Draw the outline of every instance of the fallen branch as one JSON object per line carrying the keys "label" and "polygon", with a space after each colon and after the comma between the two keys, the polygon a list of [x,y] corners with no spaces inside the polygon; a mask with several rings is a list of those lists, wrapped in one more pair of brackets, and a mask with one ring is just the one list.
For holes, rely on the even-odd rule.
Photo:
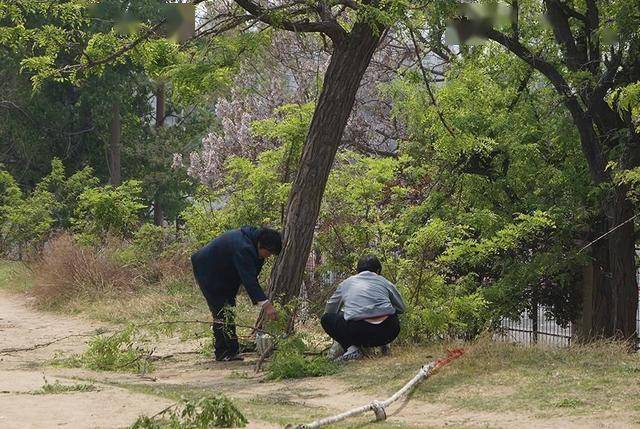
{"label": "fallen branch", "polygon": [[0,350],[0,355],[8,354],[16,352],[26,351],[30,351],[49,346],[50,345],[64,340],[69,338],[76,337],[85,337],[97,335],[97,333],[93,333],[81,334],[75,334],[69,335],[59,338],[43,343],[36,344],[32,346],[19,348],[9,348]]}
{"label": "fallen branch", "polygon": [[385,409],[390,405],[401,398],[409,394],[418,383],[427,378],[440,368],[463,355],[465,351],[462,349],[455,349],[447,352],[447,356],[430,363],[422,367],[413,379],[411,379],[408,383],[388,399],[382,402],[375,400],[369,404],[350,410],[338,415],[318,420],[308,424],[294,425],[290,424],[286,426],[286,429],[314,429],[333,424],[351,417],[359,415],[369,411],[373,411],[378,422],[387,418]]}
{"label": "fallen branch", "polygon": [[239,328],[244,328],[254,330],[252,331],[268,334],[273,336],[274,334],[265,330],[257,328],[254,326],[247,325],[235,323],[229,323],[225,321],[221,320],[206,321],[202,320],[174,320],[172,321],[164,321],[148,322],[140,324],[134,324],[133,326],[137,328],[156,325],[184,324],[206,324],[211,325],[213,324],[227,326],[234,325]]}

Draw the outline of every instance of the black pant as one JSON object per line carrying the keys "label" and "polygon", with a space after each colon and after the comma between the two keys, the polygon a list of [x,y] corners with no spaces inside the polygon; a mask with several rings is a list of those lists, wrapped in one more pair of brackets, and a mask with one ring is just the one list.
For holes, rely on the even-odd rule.
{"label": "black pant", "polygon": [[239,347],[234,320],[233,308],[236,304],[235,295],[231,296],[225,296],[213,294],[207,286],[206,278],[200,275],[194,263],[193,268],[195,279],[205,298],[213,319],[212,330],[214,337],[214,341],[215,355],[217,359],[235,355],[239,353]]}
{"label": "black pant", "polygon": [[340,344],[345,350],[352,345],[366,347],[382,346],[391,342],[398,336],[400,329],[399,319],[395,314],[390,316],[380,324],[374,324],[361,320],[355,320],[345,321],[344,314],[340,313],[328,313],[323,315],[321,319],[321,324],[326,333]]}
{"label": "black pant", "polygon": [[236,332],[236,328],[234,321],[233,307],[235,307],[235,297],[230,297],[223,301],[214,303],[212,311],[213,321],[212,329],[215,341],[214,344],[216,358],[220,359],[226,356],[232,356],[238,354],[239,350],[239,344]]}

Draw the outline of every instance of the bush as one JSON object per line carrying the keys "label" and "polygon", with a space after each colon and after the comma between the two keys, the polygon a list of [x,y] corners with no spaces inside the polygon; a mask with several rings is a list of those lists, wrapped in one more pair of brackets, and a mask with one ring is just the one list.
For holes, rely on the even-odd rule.
{"label": "bush", "polygon": [[12,205],[3,207],[4,219],[0,231],[5,250],[17,250],[19,257],[22,258],[24,252],[34,251],[39,249],[43,246],[44,242],[50,235],[54,221],[52,214],[55,203],[53,195],[46,191],[35,192],[26,199],[17,201]]}
{"label": "bush", "polygon": [[239,427],[245,427],[248,422],[244,416],[235,406],[232,401],[221,395],[204,397],[194,401],[183,399],[176,405],[176,409],[170,409],[166,410],[158,416],[151,417],[145,416],[141,416],[129,429],[202,429],[212,427],[228,428]]}
{"label": "bush", "polygon": [[335,374],[339,371],[340,366],[324,357],[319,356],[311,358],[304,357],[305,345],[300,337],[294,336],[280,342],[267,369],[267,379],[276,380],[293,378],[316,377]]}
{"label": "bush", "polygon": [[71,224],[71,218],[78,204],[78,198],[86,189],[97,187],[99,183],[99,179],[94,176],[94,170],[90,167],[86,167],[67,177],[65,172],[65,168],[61,160],[54,158],[51,163],[51,172],[40,181],[36,187],[36,192],[47,192],[51,194],[55,200],[55,206],[53,212],[56,227],[61,228],[68,228]]}
{"label": "bush", "polygon": [[153,264],[153,262],[158,260],[163,251],[164,245],[164,230],[162,227],[146,223],[133,233],[133,237],[131,241],[122,242],[121,245],[113,247],[112,251],[112,255],[115,260],[123,264],[132,264],[143,265],[149,263]]}
{"label": "bush", "polygon": [[12,176],[5,171],[0,171],[0,248],[6,254],[17,254],[21,258],[24,252],[39,249],[51,232],[54,222],[53,213],[55,206],[55,200],[53,194],[45,190],[36,190],[29,196],[24,198],[20,189]]}
{"label": "bush", "polygon": [[96,248],[78,244],[69,234],[63,234],[53,239],[46,248],[42,256],[33,266],[35,281],[33,292],[38,304],[44,304],[48,307],[54,307],[74,297],[92,297],[116,292],[120,293],[131,291],[140,283],[140,276],[136,269],[119,263],[111,259],[108,251],[104,248]]}
{"label": "bush", "polygon": [[78,198],[78,203],[72,221],[73,227],[87,243],[93,243],[110,234],[125,237],[132,234],[138,222],[138,214],[145,206],[141,202],[141,195],[142,191],[140,181],[128,181],[117,187],[107,186],[99,188],[90,188],[83,191]]}

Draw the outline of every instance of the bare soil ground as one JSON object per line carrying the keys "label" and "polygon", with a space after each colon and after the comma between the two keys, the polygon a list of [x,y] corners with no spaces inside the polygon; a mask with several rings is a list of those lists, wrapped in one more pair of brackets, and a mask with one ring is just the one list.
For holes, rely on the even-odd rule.
{"label": "bare soil ground", "polygon": [[[157,362],[155,371],[144,376],[128,373],[101,372],[49,366],[51,359],[58,355],[69,355],[83,351],[87,339],[99,329],[110,327],[83,319],[40,312],[31,308],[23,295],[11,295],[0,291],[0,428],[128,428],[140,414],[152,415],[168,406],[182,393],[223,393],[234,400],[250,421],[249,428],[276,428],[288,423],[301,423],[338,413],[385,397],[393,392],[389,386],[367,386],[368,379],[356,380],[341,376],[281,381],[265,381],[263,376],[254,374],[252,357],[241,363],[217,363],[197,353],[198,344],[173,338],[162,339],[157,345],[155,354],[174,356]],[[634,415],[606,414],[547,417],[529,413],[475,411],[442,403],[430,403],[418,398],[419,394],[388,410],[388,421],[374,424],[369,416],[335,427],[418,428],[588,428],[623,428],[640,427]],[[50,384],[58,381],[63,384],[90,383],[96,387],[94,391],[38,395],[33,394],[44,385],[43,375]],[[373,370],[384,371],[393,364],[394,356],[366,362]],[[492,396],[491,388],[485,388],[482,394]],[[55,340],[61,340],[45,346],[35,347]]]}

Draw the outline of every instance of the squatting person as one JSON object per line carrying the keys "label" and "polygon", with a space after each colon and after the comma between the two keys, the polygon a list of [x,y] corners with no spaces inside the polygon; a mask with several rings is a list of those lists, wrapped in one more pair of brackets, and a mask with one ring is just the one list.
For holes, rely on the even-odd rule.
{"label": "squatting person", "polygon": [[341,345],[344,353],[336,359],[341,361],[361,358],[363,354],[359,347],[369,347],[382,346],[384,351],[390,342],[398,336],[400,329],[398,314],[405,312],[405,305],[401,296],[396,287],[380,274],[382,270],[382,266],[378,258],[372,255],[364,255],[357,264],[357,274],[348,278],[341,283],[326,304],[325,313],[321,319],[321,324],[326,333]]}
{"label": "squatting person", "polygon": [[224,310],[230,307],[234,307],[240,284],[242,284],[254,305],[260,305],[268,319],[276,320],[277,313],[260,286],[257,278],[267,257],[279,254],[282,248],[281,236],[279,232],[268,228],[259,228],[246,226],[239,229],[231,230],[214,239],[191,256],[194,275],[212,314],[214,322],[212,328],[215,340],[215,360],[220,361],[243,360],[239,355],[239,346],[232,312]]}

